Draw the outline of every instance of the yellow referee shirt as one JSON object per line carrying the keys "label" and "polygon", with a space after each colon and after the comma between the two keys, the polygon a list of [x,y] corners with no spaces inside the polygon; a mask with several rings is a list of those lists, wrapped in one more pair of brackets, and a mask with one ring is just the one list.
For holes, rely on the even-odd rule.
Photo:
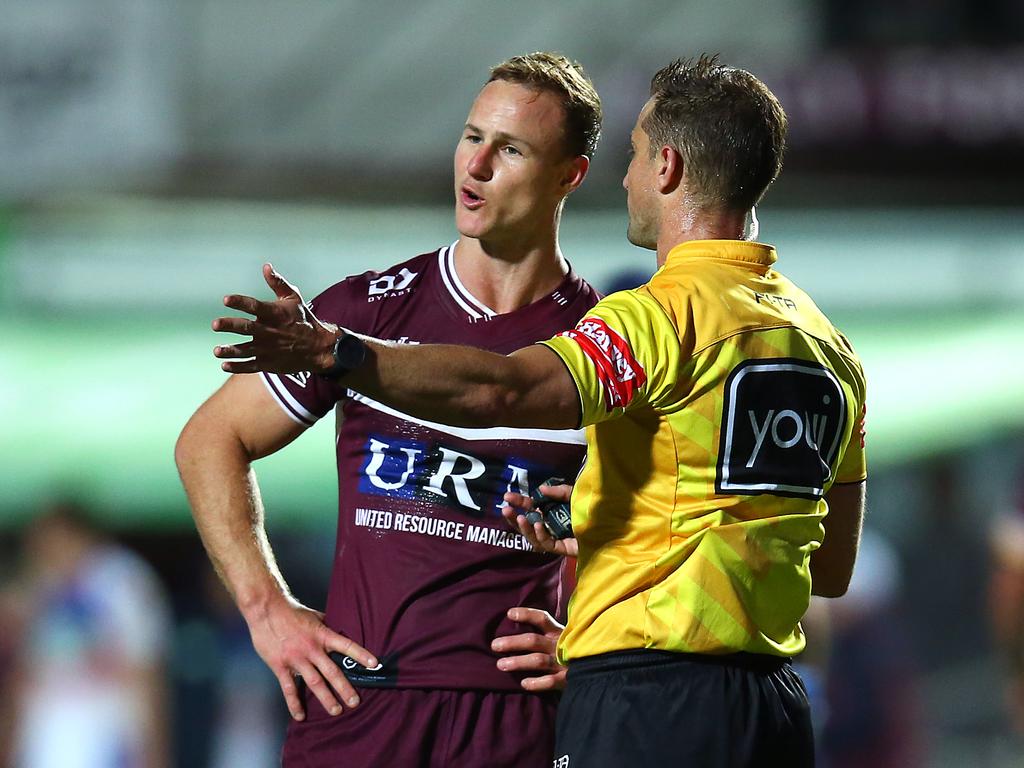
{"label": "yellow referee shirt", "polygon": [[827,504],[822,497],[834,482],[859,482],[867,477],[862,432],[866,382],[854,350],[805,293],[772,268],[777,256],[770,246],[742,241],[706,240],[678,245],[646,286],[606,297],[571,330],[544,343],[563,359],[579,390],[589,453],[572,495],[572,522],[579,544],[578,581],[558,650],[562,662],[609,651],[645,648],[716,654],[742,651],[791,657],[805,647],[800,622],[812,591],[808,556],[821,544]]}

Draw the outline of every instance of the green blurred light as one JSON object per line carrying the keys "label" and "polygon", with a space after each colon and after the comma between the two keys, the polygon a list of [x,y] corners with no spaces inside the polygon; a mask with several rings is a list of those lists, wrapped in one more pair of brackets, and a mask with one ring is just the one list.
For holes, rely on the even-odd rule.
{"label": "green blurred light", "polygon": [[[182,318],[143,321],[126,316],[78,323],[73,319],[26,317],[0,319],[0,425],[0,462],[3,492],[0,502],[0,526],[16,523],[50,497],[73,494],[94,507],[119,527],[185,527],[191,523],[173,462],[173,447],[179,431],[194,410],[225,378],[210,350],[220,339],[207,327],[208,319]],[[870,467],[875,469],[970,445],[1024,425],[1024,357],[1018,354],[1024,322],[1022,310],[994,313],[965,313],[934,317],[852,318],[842,324],[864,361],[869,383],[868,442]],[[270,525],[310,525],[334,519],[336,502],[333,419],[327,418],[280,453],[256,463]]]}

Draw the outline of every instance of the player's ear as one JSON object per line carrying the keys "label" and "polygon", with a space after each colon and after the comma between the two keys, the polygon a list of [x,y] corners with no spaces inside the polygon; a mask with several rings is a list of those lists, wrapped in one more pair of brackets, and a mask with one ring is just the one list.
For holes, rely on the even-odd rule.
{"label": "player's ear", "polygon": [[671,146],[663,145],[658,153],[657,160],[658,164],[655,182],[657,190],[663,194],[668,194],[674,191],[682,182],[684,170],[683,158],[679,152]]}
{"label": "player's ear", "polygon": [[588,157],[584,155],[579,155],[568,161],[565,167],[565,172],[560,182],[565,194],[569,194],[579,187],[583,181],[589,169],[590,161]]}

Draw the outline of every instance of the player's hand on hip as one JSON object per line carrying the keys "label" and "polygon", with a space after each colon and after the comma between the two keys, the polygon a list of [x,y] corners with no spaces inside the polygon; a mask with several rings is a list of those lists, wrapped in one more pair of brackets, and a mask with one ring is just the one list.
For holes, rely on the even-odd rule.
{"label": "player's hand on hip", "polygon": [[[502,514],[513,529],[524,536],[538,550],[569,557],[576,557],[578,553],[578,546],[575,538],[555,539],[548,531],[542,522],[530,523],[525,514],[533,509],[532,499],[527,495],[510,492],[504,495],[505,505],[502,510]],[[542,485],[538,487],[544,496],[553,500],[569,503],[573,485]]]}
{"label": "player's hand on hip", "polygon": [[263,264],[263,276],[277,298],[273,301],[267,302],[243,295],[228,295],[223,300],[225,306],[247,313],[253,317],[219,317],[211,324],[214,331],[249,336],[250,340],[235,344],[214,347],[214,356],[226,360],[221,365],[222,369],[231,373],[251,373],[262,371],[281,373],[318,372],[329,369],[334,363],[333,348],[337,328],[320,321],[306,304],[297,288],[287,281],[269,264]]}
{"label": "player's hand on hip", "polygon": [[353,641],[333,631],[323,623],[323,614],[290,599],[281,599],[257,618],[247,617],[254,647],[277,678],[291,715],[296,720],[304,720],[305,714],[295,677],[299,676],[329,714],[340,715],[345,707],[352,708],[359,704],[359,696],[340,668],[329,658],[328,653],[335,651],[350,657],[365,667],[371,668],[377,666],[377,660],[370,652]]}
{"label": "player's hand on hip", "polygon": [[557,642],[564,627],[545,611],[536,608],[514,607],[506,613],[512,621],[533,625],[537,631],[499,637],[492,641],[492,650],[505,655],[496,662],[501,671],[523,673],[529,675],[520,681],[525,690],[535,692],[564,689],[566,679],[566,668],[558,663],[556,656]]}

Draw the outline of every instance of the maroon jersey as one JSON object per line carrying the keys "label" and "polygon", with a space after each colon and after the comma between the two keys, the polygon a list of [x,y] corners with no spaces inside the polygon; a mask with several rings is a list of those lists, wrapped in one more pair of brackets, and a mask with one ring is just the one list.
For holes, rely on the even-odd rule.
{"label": "maroon jersey", "polygon": [[[518,676],[497,670],[489,642],[498,635],[527,631],[506,619],[508,608],[522,604],[555,612],[560,600],[560,558],[533,551],[526,539],[511,531],[500,512],[505,491],[527,492],[551,476],[574,479],[584,458],[585,441],[581,431],[505,428],[467,429],[414,418],[317,376],[262,374],[264,383],[284,410],[299,423],[309,426],[339,404],[343,421],[338,437],[339,519],[335,555],[326,613],[326,625],[375,652],[382,665],[370,671],[344,658],[345,671],[356,685],[521,691]],[[532,304],[506,314],[497,315],[468,293],[454,272],[453,245],[399,264],[384,272],[369,272],[335,284],[312,302],[318,318],[373,337],[405,343],[443,343],[467,345],[506,354],[571,327],[600,297],[594,289],[570,271],[555,291]]]}

